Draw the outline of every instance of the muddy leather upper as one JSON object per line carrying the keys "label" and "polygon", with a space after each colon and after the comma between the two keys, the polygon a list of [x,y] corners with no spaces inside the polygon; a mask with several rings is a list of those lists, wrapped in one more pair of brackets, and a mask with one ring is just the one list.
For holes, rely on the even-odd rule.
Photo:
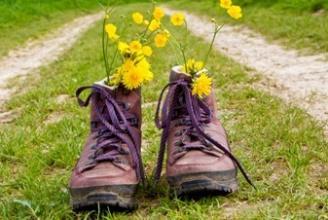
{"label": "muddy leather upper", "polygon": [[[90,96],[86,102],[79,100],[80,104],[86,106],[90,98],[91,106],[91,124],[90,133],[85,144],[80,158],[75,167],[71,177],[70,188],[78,188],[109,185],[136,184],[140,181],[137,171],[138,167],[141,163],[135,155],[140,154],[141,138],[141,103],[140,90],[127,91],[121,87],[113,90],[103,85],[94,84],[91,88],[92,92]],[[131,152],[131,146],[135,148],[135,152]],[[124,117],[127,123],[124,126],[124,120],[121,118]],[[79,93],[83,90],[88,88],[82,88]],[[118,135],[114,134],[113,131],[117,132]],[[130,143],[130,149],[128,146]]]}
{"label": "muddy leather upper", "polygon": [[[173,110],[173,117],[170,126],[167,139],[167,157],[166,176],[174,176],[193,173],[215,172],[236,170],[234,162],[226,155],[223,152],[201,136],[197,134],[197,130],[192,125],[186,109],[186,102],[184,92],[177,87],[173,93],[169,87],[167,99],[175,99],[176,104]],[[200,123],[200,126],[204,133],[212,138],[227,150],[230,151],[226,133],[217,117],[217,113],[215,101],[214,92],[212,91],[210,95],[202,100],[205,105],[209,108],[210,112],[209,119]],[[190,83],[191,81],[190,77],[186,75],[173,70],[170,75],[170,82],[174,82],[178,80],[183,80]],[[201,117],[207,113],[201,111]]]}

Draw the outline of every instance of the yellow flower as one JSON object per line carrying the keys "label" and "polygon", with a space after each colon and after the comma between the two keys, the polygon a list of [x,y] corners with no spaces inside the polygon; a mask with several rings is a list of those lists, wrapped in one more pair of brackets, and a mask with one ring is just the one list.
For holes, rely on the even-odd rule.
{"label": "yellow flower", "polygon": [[143,70],[149,70],[150,69],[150,65],[148,61],[144,58],[140,60],[137,64],[138,68],[141,68]]}
{"label": "yellow flower", "polygon": [[167,43],[168,39],[168,35],[165,33],[158,33],[155,37],[154,39],[156,47],[161,48],[165,47]]}
{"label": "yellow flower", "polygon": [[163,16],[164,18],[164,11],[159,7],[155,7],[154,11],[153,12],[153,17],[157,20],[159,21]]}
{"label": "yellow flower", "polygon": [[188,59],[186,64],[187,68],[187,70],[185,66],[184,66],[183,70],[185,70],[183,71],[189,74],[194,74],[198,72],[204,68],[204,63],[201,61],[197,61],[194,59]]}
{"label": "yellow flower", "polygon": [[234,6],[234,5],[230,7],[227,11],[227,12],[232,18],[236,19],[240,19],[242,16],[242,10],[240,6]]}
{"label": "yellow flower", "polygon": [[142,59],[136,64],[130,59],[126,60],[122,66],[121,69],[122,79],[122,83],[126,88],[130,90],[138,88],[142,85],[144,81],[149,81],[153,79],[153,74],[150,70],[150,65],[146,59]]}
{"label": "yellow flower", "polygon": [[144,46],[142,49],[144,55],[150,57],[151,56],[153,52],[151,47],[147,46]]}
{"label": "yellow flower", "polygon": [[127,59],[127,61],[126,59],[122,66],[122,72],[125,72],[129,70],[130,69],[134,68],[134,63],[131,59]]}
{"label": "yellow flower", "polygon": [[180,26],[184,24],[185,18],[184,14],[182,13],[174,13],[171,17],[171,23],[176,26]]}
{"label": "yellow flower", "polygon": [[111,40],[116,40],[120,37],[116,34],[117,29],[115,25],[111,24],[107,24],[105,27],[105,31],[107,32],[108,36]]}
{"label": "yellow flower", "polygon": [[125,53],[129,48],[129,45],[127,43],[120,41],[118,43],[118,48],[121,53]]}
{"label": "yellow flower", "polygon": [[136,89],[137,88],[141,86],[143,81],[143,77],[141,73],[140,74],[139,69],[134,66],[132,68],[128,69],[127,70],[123,72],[122,82],[125,87],[130,90]]}
{"label": "yellow flower", "polygon": [[146,71],[144,74],[144,80],[147,81],[151,81],[153,78],[153,72],[149,71]]}
{"label": "yellow flower", "polygon": [[149,30],[151,31],[154,31],[160,28],[160,22],[155,19],[154,19],[150,22],[149,26]]}
{"label": "yellow flower", "polygon": [[109,85],[112,86],[118,86],[120,83],[122,79],[121,68],[117,68],[115,72],[110,78]]}
{"label": "yellow flower", "polygon": [[132,53],[139,52],[142,50],[142,44],[138,41],[134,40],[136,41],[132,41],[129,46],[129,50],[130,49]]}
{"label": "yellow flower", "polygon": [[144,20],[144,23],[146,26],[149,25],[149,20]]}
{"label": "yellow flower", "polygon": [[229,9],[231,7],[232,3],[232,1],[230,0],[220,0],[220,6],[225,9]]}
{"label": "yellow flower", "polygon": [[138,12],[136,12],[132,14],[132,18],[135,23],[138,24],[142,24],[144,20],[144,18],[142,14]]}
{"label": "yellow flower", "polygon": [[141,73],[143,77],[143,80],[147,81],[151,81],[153,78],[153,74],[150,70],[150,65],[146,59],[142,59],[137,65],[137,67]]}
{"label": "yellow flower", "polygon": [[203,70],[204,64],[202,61],[197,61],[195,64],[195,69],[198,71],[200,71],[202,68]]}
{"label": "yellow flower", "polygon": [[208,77],[206,73],[202,73],[193,81],[192,88],[192,93],[193,95],[197,95],[200,99],[201,98],[208,96],[211,92],[212,78]]}

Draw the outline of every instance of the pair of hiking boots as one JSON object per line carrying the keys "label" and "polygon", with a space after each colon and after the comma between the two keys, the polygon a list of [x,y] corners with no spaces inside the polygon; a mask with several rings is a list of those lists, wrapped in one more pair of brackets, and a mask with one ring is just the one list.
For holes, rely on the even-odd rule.
{"label": "pair of hiking boots", "polygon": [[[91,130],[80,158],[73,171],[69,187],[71,196],[71,201],[74,211],[99,205],[127,209],[132,209],[136,207],[135,195],[138,184],[144,182],[145,176],[141,156],[141,98],[140,89],[129,91],[121,87],[111,89],[103,83],[96,83],[89,87],[82,87],[77,90],[78,101],[81,106],[86,106],[91,102]],[[156,125],[163,130],[161,140],[157,164],[154,174],[155,180],[159,180],[165,153],[167,150],[166,176],[171,190],[178,196],[210,192],[222,194],[228,194],[237,190],[237,168],[239,167],[248,181],[247,176],[237,160],[231,153],[225,131],[217,117],[217,113],[213,91],[208,97],[202,100],[192,95],[190,86],[191,78],[179,72],[177,68],[173,68],[170,75],[170,83],[162,90],[156,113]],[[91,93],[85,102],[78,97],[86,89],[91,89]],[[162,104],[163,94],[168,89],[167,96]]]}

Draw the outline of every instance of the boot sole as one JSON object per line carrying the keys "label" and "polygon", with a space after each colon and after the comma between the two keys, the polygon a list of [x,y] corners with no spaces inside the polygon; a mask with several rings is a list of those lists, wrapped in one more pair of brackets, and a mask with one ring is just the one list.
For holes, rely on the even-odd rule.
{"label": "boot sole", "polygon": [[236,178],[236,170],[230,170],[232,171],[216,172],[210,172],[196,173],[186,174],[175,176],[167,177],[168,182],[170,186],[170,191],[171,195],[174,195],[180,197],[190,197],[194,198],[215,195],[227,195],[234,192],[238,190],[238,182]]}
{"label": "boot sole", "polygon": [[100,209],[121,210],[125,210],[127,211],[136,209],[137,207],[134,197],[137,187],[137,185],[116,185],[112,186],[102,186],[83,188],[70,188],[71,200],[71,204],[73,211],[77,212],[85,210],[92,210],[100,208]]}

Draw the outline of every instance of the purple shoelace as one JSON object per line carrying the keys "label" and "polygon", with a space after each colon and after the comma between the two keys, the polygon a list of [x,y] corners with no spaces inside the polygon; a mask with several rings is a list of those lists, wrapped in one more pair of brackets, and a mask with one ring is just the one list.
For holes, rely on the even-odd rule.
{"label": "purple shoelace", "polygon": [[[133,166],[136,170],[138,178],[143,181],[145,180],[145,176],[140,151],[140,147],[138,147],[138,138],[132,130],[132,126],[137,126],[137,117],[126,110],[128,110],[124,103],[118,103],[115,99],[103,86],[97,85],[81,87],[75,92],[80,106],[85,107],[89,105],[90,99],[96,99],[96,95],[103,101],[104,105],[103,109],[95,108],[96,114],[100,121],[92,122],[92,124],[97,124],[96,129],[98,133],[95,137],[97,141],[96,145],[92,146],[94,154],[90,155],[91,163],[84,169],[89,169],[104,161],[114,162],[112,163],[120,168],[120,163],[119,156],[124,155],[131,154]],[[87,98],[84,102],[79,96],[85,89],[92,89],[91,93]],[[129,151],[125,150],[122,146],[123,143],[128,146]]]}
{"label": "purple shoelace", "polygon": [[[255,188],[255,187],[248,176],[241,164],[233,154],[223,146],[203,131],[202,126],[210,122],[212,113],[210,109],[203,101],[192,95],[189,82],[183,79],[179,79],[166,85],[161,92],[156,112],[155,122],[157,127],[163,130],[161,138],[160,147],[157,164],[154,173],[155,182],[159,180],[161,175],[163,163],[170,126],[173,119],[177,119],[178,123],[174,126],[182,125],[186,125],[189,127],[180,134],[174,134],[179,135],[192,137],[196,140],[188,144],[184,144],[183,140],[179,143],[175,143],[179,148],[175,153],[175,157],[173,158],[173,162],[182,157],[186,151],[195,149],[200,150],[206,153],[216,155],[213,151],[215,147],[229,157],[237,166],[243,175],[247,182]],[[163,95],[168,88],[171,88],[163,105],[162,106]],[[160,115],[160,111],[162,105],[161,118]],[[183,99],[184,104],[179,100]]]}

